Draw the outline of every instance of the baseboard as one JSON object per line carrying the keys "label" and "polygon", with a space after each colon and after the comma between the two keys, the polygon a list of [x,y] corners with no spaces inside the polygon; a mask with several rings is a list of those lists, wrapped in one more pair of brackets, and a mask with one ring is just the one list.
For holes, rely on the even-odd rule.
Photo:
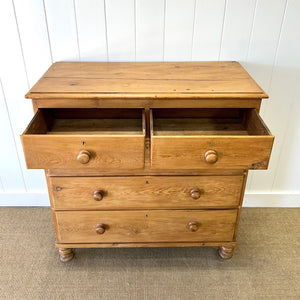
{"label": "baseboard", "polygon": [[29,193],[31,192],[15,193],[8,193],[10,192],[4,193],[0,193],[0,206],[10,206],[8,207],[15,206],[42,206],[40,207],[47,206],[45,207],[50,206],[49,198],[48,195],[47,191],[39,191],[41,192]]}
{"label": "baseboard", "polygon": [[243,206],[246,207],[300,207],[300,193],[291,194],[279,193],[268,193],[262,194],[250,193],[246,193],[244,197]]}
{"label": "baseboard", "polygon": [[[300,207],[300,193],[291,194],[275,193],[268,193],[264,194],[254,193],[246,193],[244,199],[243,207]],[[47,191],[40,191],[42,192],[29,193],[0,193],[0,206],[41,206],[41,207],[50,205],[48,196]]]}

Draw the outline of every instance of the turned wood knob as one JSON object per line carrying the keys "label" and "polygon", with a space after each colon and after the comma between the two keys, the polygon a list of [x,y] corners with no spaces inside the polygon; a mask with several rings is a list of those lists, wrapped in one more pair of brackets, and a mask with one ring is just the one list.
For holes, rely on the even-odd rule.
{"label": "turned wood knob", "polygon": [[197,231],[199,227],[199,224],[196,222],[189,222],[188,225],[188,229],[193,232]]}
{"label": "turned wood knob", "polygon": [[218,158],[217,152],[214,150],[208,150],[207,152],[206,150],[205,157],[205,161],[210,164],[213,164],[217,162]]}
{"label": "turned wood knob", "polygon": [[93,198],[95,201],[101,201],[103,199],[104,193],[102,190],[96,190],[98,191],[94,191]]}
{"label": "turned wood knob", "polygon": [[78,162],[82,163],[80,164],[85,164],[89,162],[90,158],[91,155],[89,151],[85,150],[81,150],[78,155],[77,158]]}
{"label": "turned wood knob", "polygon": [[106,229],[106,225],[102,223],[100,225],[99,223],[96,227],[96,233],[99,234],[104,234]]}
{"label": "turned wood knob", "polygon": [[197,187],[196,189],[192,189],[190,192],[191,197],[194,199],[199,199],[201,195],[200,191]]}

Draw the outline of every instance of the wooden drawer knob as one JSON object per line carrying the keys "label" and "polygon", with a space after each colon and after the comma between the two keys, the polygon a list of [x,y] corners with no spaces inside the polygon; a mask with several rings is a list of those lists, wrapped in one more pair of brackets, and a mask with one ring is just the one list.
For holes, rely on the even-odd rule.
{"label": "wooden drawer knob", "polygon": [[189,222],[188,225],[188,229],[192,232],[194,232],[198,230],[199,226],[199,224],[198,223],[193,221],[194,222]]}
{"label": "wooden drawer knob", "polygon": [[217,152],[214,150],[208,150],[207,152],[206,150],[205,157],[205,161],[210,164],[213,164],[217,162],[218,158]]}
{"label": "wooden drawer knob", "polygon": [[99,234],[104,234],[106,229],[106,225],[102,223],[101,223],[97,225],[96,228],[96,233]]}
{"label": "wooden drawer knob", "polygon": [[89,162],[91,154],[89,151],[85,150],[81,150],[78,155],[77,158],[78,162],[82,163],[80,164],[85,164]]}
{"label": "wooden drawer knob", "polygon": [[199,199],[201,195],[201,194],[200,190],[196,188],[197,189],[192,189],[190,192],[191,197],[194,199]]}
{"label": "wooden drawer knob", "polygon": [[93,198],[95,201],[101,201],[103,199],[104,193],[102,190],[96,190],[98,191],[94,191]]}

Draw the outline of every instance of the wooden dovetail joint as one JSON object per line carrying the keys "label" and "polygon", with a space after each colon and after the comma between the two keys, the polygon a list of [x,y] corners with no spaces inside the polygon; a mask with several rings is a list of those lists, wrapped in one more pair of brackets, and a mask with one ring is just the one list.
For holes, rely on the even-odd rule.
{"label": "wooden dovetail joint", "polygon": [[72,249],[70,248],[60,248],[58,249],[59,253],[60,259],[62,262],[67,262],[73,259],[74,255],[74,253]]}

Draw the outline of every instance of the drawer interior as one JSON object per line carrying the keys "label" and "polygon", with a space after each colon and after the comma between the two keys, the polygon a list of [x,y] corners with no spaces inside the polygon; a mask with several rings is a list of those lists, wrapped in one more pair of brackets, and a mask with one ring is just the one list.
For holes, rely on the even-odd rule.
{"label": "drawer interior", "polygon": [[142,109],[79,109],[74,109],[64,108],[62,109],[39,109],[36,115],[25,132],[25,134],[74,135],[82,134],[93,135],[145,135],[145,117]]}
{"label": "drawer interior", "polygon": [[199,109],[153,109],[151,112],[151,130],[152,136],[188,136],[211,135],[230,136],[234,135],[241,136],[247,135],[251,136],[270,135],[270,132],[257,113],[255,109],[225,108],[220,109],[203,108]]}

